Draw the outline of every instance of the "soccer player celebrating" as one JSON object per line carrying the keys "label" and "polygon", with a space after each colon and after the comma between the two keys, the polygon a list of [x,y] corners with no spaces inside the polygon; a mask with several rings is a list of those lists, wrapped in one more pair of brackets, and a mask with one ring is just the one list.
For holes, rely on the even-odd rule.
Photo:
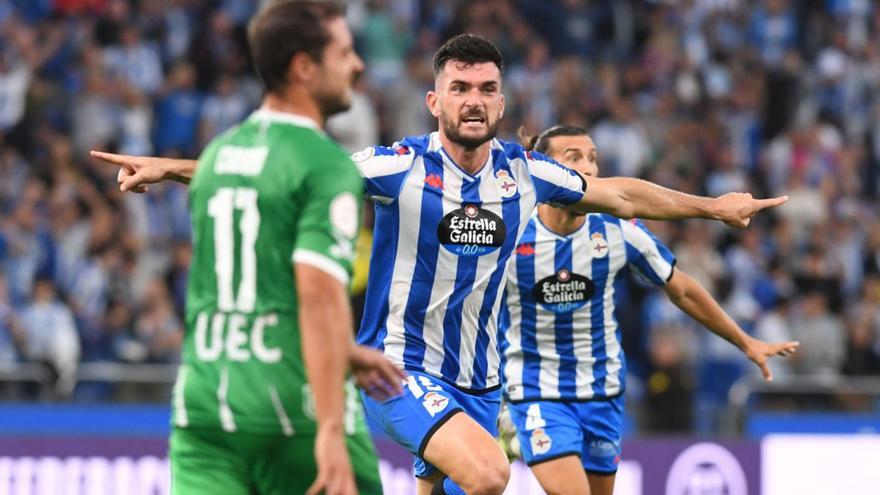
{"label": "soccer player celebrating", "polygon": [[[697,217],[720,220],[734,227],[745,227],[757,211],[783,203],[786,198],[755,200],[749,194],[732,193],[716,198],[695,197],[630,178],[603,179],[583,176],[544,157],[528,153],[519,145],[493,139],[504,110],[501,54],[490,41],[471,35],[459,35],[446,42],[434,55],[435,89],[425,96],[429,111],[438,119],[439,131],[423,136],[406,138],[391,147],[371,147],[352,155],[364,179],[365,192],[377,202],[374,242],[364,317],[357,342],[382,350],[388,358],[410,373],[402,394],[383,401],[364,396],[366,412],[395,440],[414,454],[419,493],[502,494],[509,477],[509,463],[494,439],[500,401],[499,356],[497,348],[497,318],[508,261],[537,204],[544,203],[567,207],[579,212],[606,211],[621,217],[668,219]],[[193,162],[155,158],[99,154],[101,158],[121,166],[119,179],[123,190],[143,191],[146,184],[163,180],[186,181],[196,168]]]}
{"label": "soccer player celebrating", "polygon": [[267,90],[262,108],[237,127],[212,141],[200,156],[198,170],[190,184],[194,247],[186,305],[186,329],[182,361],[174,390],[170,452],[173,494],[325,493],[329,495],[382,494],[377,461],[354,385],[344,383],[349,362],[380,398],[398,392],[403,374],[376,351],[354,346],[347,287],[360,215],[362,182],[349,157],[320,128],[327,116],[349,107],[353,77],[363,69],[340,8],[326,1],[277,2],[259,13],[249,25],[249,43],[255,66]]}
{"label": "soccer player celebrating", "polygon": [[[506,305],[502,315],[504,393],[523,457],[547,494],[574,494],[611,495],[620,454],[625,366],[619,327],[614,315],[614,281],[627,265],[649,281],[664,288],[671,301],[711,331],[735,345],[771,379],[766,359],[775,355],[786,356],[795,352],[798,342],[771,344],[749,337],[698,282],[675,266],[673,254],[637,220],[628,221],[606,214],[586,215],[542,205],[527,223],[508,269]],[[528,148],[546,155],[590,178],[598,176],[597,149],[585,129],[569,126],[556,126],[529,140]]]}

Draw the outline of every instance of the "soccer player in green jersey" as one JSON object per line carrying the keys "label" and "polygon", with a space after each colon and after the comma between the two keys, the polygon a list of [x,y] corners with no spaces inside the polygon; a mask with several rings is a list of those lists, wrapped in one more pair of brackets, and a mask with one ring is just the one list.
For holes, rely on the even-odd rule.
{"label": "soccer player in green jersey", "polygon": [[347,292],[361,210],[362,180],[349,156],[321,130],[326,117],[349,107],[353,78],[364,69],[339,6],[330,2],[300,1],[271,3],[250,22],[248,34],[251,54],[266,91],[262,107],[243,123],[213,140],[200,156],[198,170],[190,183],[194,246],[186,306],[186,329],[182,360],[174,390],[170,452],[173,494],[381,494],[376,453],[365,425],[359,396],[344,376],[350,363],[360,384],[382,399],[400,392],[402,373],[375,350],[355,346]]}

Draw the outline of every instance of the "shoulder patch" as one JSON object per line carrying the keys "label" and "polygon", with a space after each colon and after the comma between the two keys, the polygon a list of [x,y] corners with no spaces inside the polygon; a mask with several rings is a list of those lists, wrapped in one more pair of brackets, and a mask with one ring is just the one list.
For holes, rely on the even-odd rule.
{"label": "shoulder patch", "polygon": [[366,148],[351,155],[351,159],[355,162],[359,163],[367,160],[373,157],[375,153],[375,148],[371,146]]}
{"label": "shoulder patch", "polygon": [[331,223],[333,227],[347,238],[352,239],[356,237],[358,228],[358,209],[357,202],[353,194],[349,192],[342,192],[333,199],[330,205],[329,211]]}

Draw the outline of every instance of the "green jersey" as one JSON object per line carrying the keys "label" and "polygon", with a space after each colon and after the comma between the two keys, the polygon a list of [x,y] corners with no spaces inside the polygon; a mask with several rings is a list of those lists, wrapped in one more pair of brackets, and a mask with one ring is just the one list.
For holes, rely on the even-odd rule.
{"label": "green jersey", "polygon": [[[186,306],[186,333],[183,345],[183,358],[173,395],[173,423],[179,427],[218,427],[230,432],[297,434],[316,432],[314,407],[303,363],[293,262],[313,265],[348,285],[354,253],[354,242],[359,226],[363,181],[347,154],[319,129],[313,121],[297,115],[260,110],[240,125],[213,140],[202,153],[190,189],[193,230],[193,250]],[[349,382],[346,421],[348,433],[363,429],[360,403],[353,386]]]}

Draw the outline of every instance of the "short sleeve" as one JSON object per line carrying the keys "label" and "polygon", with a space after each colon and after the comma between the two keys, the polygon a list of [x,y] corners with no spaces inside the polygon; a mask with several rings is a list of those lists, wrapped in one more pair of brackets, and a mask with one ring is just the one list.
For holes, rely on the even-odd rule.
{"label": "short sleeve", "polygon": [[526,152],[526,162],[536,190],[538,204],[546,203],[556,207],[562,207],[571,205],[581,201],[586,190],[586,183],[580,175],[550,158],[537,152]]}
{"label": "short sleeve", "polygon": [[671,278],[676,260],[671,251],[639,221],[635,219],[631,221],[621,220],[620,224],[624,241],[626,246],[628,264],[652,284],[663,286]]}
{"label": "short sleeve", "polygon": [[355,168],[348,159],[342,158],[339,163],[329,167],[315,167],[304,178],[301,188],[301,213],[296,229],[296,240],[292,256],[292,262],[310,265],[323,271],[336,278],[348,287],[353,267],[356,240],[360,227],[363,190],[362,182]]}
{"label": "short sleeve", "polygon": [[408,173],[413,163],[415,152],[407,146],[396,144],[392,147],[372,146],[353,154],[351,158],[355,163],[363,179],[365,191],[369,198],[380,203],[389,204],[397,198]]}

